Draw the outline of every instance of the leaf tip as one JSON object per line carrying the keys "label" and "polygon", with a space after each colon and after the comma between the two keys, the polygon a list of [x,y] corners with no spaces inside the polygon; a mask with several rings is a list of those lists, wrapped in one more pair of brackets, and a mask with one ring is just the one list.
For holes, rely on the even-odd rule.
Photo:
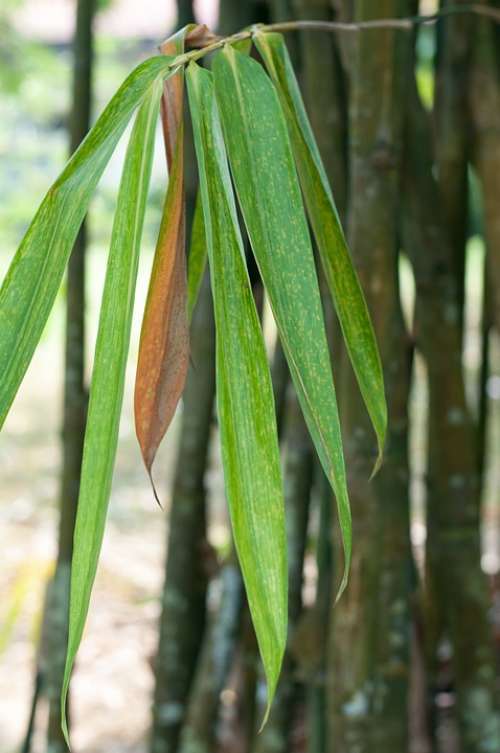
{"label": "leaf tip", "polygon": [[66,665],[64,677],[63,686],[61,693],[61,728],[63,735],[65,741],[69,751],[71,751],[71,747],[70,743],[66,709],[70,674],[71,670],[68,666],[68,661],[66,661]]}
{"label": "leaf tip", "polygon": [[275,695],[280,672],[283,654],[277,666],[276,672],[273,672],[272,678],[266,667],[265,669],[267,681],[267,700],[265,712],[262,721],[258,730],[258,734],[261,734],[268,721]]}
{"label": "leaf tip", "polygon": [[383,463],[384,459],[385,435],[385,431],[384,434],[378,437],[378,451],[377,458],[369,478],[370,483],[378,473]]}
{"label": "leaf tip", "polygon": [[165,510],[164,509],[160,499],[153,479],[151,466],[146,465],[146,468],[151,485],[154,497],[158,505],[163,512]]}
{"label": "leaf tip", "polygon": [[285,604],[283,613],[283,618],[280,622],[280,626],[275,634],[275,642],[271,653],[268,652],[264,653],[261,648],[261,653],[267,685],[267,700],[265,712],[258,731],[259,735],[264,728],[268,721],[278,684],[286,649],[288,629],[288,611]]}
{"label": "leaf tip", "polygon": [[335,596],[334,606],[336,606],[343,594],[346,589],[348,582],[349,575],[349,571],[347,563],[346,563],[341,583],[340,583],[336,597]]}
{"label": "leaf tip", "polygon": [[267,702],[266,708],[263,719],[260,726],[258,730],[258,731],[259,736],[262,732],[267,723],[269,717],[272,704],[272,698],[269,698]]}

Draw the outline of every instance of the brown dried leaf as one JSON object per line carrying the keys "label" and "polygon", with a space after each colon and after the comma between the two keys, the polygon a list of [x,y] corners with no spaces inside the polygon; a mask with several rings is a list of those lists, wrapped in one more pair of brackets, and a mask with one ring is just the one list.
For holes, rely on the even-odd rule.
{"label": "brown dried leaf", "polygon": [[[159,445],[172,419],[185,384],[189,359],[185,241],[185,209],[183,175],[183,71],[166,81],[162,102],[162,121],[169,174],[169,182],[151,276],[141,333],[135,389],[135,414],[136,432],[145,464],[151,479],[151,468]],[[182,54],[187,28],[161,46],[162,54]]]}
{"label": "brown dried leaf", "polygon": [[200,24],[192,27],[186,37],[187,46],[190,48],[202,48],[217,41],[221,38],[212,32],[205,24]]}

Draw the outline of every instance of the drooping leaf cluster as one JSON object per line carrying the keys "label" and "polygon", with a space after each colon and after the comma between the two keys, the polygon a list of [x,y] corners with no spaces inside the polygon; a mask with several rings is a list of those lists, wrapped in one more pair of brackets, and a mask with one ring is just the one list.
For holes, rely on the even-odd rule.
{"label": "drooping leaf cluster", "polygon": [[[276,688],[287,637],[287,564],[283,489],[272,387],[262,332],[250,285],[239,217],[243,218],[248,237],[274,316],[297,395],[316,450],[336,498],[346,563],[338,594],[346,585],[351,554],[351,519],[338,411],[309,224],[311,226],[354,370],[377,437],[380,462],[387,421],[382,370],[369,313],[348,250],[331,191],[282,36],[256,29],[252,37],[264,65],[249,56],[250,43],[227,44],[213,54],[210,70],[203,68],[183,50],[186,42],[203,39],[207,30],[191,25],[166,42],[161,55],[145,61],[124,82],[43,201],[14,258],[0,292],[0,426],[6,416],[34,352],[51,309],[74,242],[98,182],[133,113],[137,111],[125,159],[113,226],[92,374],[71,576],[69,636],[63,697],[85,624],[103,536],[115,458],[140,246],[153,156],[154,136],[161,104],[169,177],[140,340],[135,396],[136,431],[148,473],[183,391],[189,359],[188,326],[207,260],[210,270],[217,337],[216,359],[217,403],[225,484],[235,543],[268,684],[268,709]],[[184,79],[191,113],[200,183],[186,280],[183,172]]]}

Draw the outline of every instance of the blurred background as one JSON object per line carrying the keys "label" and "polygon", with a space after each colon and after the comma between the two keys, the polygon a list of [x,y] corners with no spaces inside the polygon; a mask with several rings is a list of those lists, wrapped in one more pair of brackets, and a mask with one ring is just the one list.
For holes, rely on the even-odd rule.
{"label": "blurred background", "polygon": [[[391,426],[386,463],[377,481],[367,485],[374,448],[339,343],[338,327],[325,300],[343,417],[354,512],[354,562],[351,587],[334,614],[331,609],[338,536],[329,512],[332,502],[307,438],[267,307],[262,304],[282,434],[291,558],[291,635],[283,682],[267,733],[256,737],[265,692],[227,520],[213,403],[213,328],[208,287],[205,283],[193,325],[194,376],[156,460],[155,473],[165,511],[157,507],[140,457],[133,424],[133,385],[141,319],[167,178],[160,130],[145,228],[119,446],[107,527],[90,614],[72,683],[71,718],[73,749],[79,753],[201,753],[211,751],[285,751],[494,753],[499,750],[498,657],[500,634],[500,384],[498,176],[500,172],[499,30],[489,21],[458,16],[412,35],[384,31],[357,35],[290,35],[287,39],[380,339],[387,381]],[[65,339],[66,291],[64,286],[0,438],[0,552],[0,752],[27,751],[65,751],[51,716],[51,651],[46,594],[58,557],[61,483]],[[77,12],[75,0],[2,0],[0,17],[0,272],[2,278],[43,195],[61,170],[76,136],[74,95],[79,77],[73,44]],[[151,54],[176,27],[193,18],[227,34],[252,22],[302,18],[356,20],[438,10],[438,2],[346,2],[323,0],[216,1],[98,0],[93,15],[92,122],[132,68]],[[85,301],[85,382],[89,378],[117,188],[127,138],[123,138],[101,181],[87,221]],[[181,536],[165,578],[167,543],[178,540]],[[196,177],[189,171],[187,205],[193,207]],[[253,273],[257,301],[264,298]]]}

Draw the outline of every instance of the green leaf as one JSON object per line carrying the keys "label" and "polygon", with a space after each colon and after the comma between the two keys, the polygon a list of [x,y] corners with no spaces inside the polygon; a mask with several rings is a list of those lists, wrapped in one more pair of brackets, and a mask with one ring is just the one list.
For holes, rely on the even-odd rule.
{"label": "green leaf", "polygon": [[347,349],[357,380],[377,437],[379,453],[376,469],[381,462],[387,425],[387,411],[382,367],[373,327],[359,280],[351,259],[330,186],[304,105],[300,91],[282,34],[257,32],[254,37],[256,45],[276,86],[286,118],[305,201],[327,280],[343,333]]}
{"label": "green leaf", "polygon": [[[195,210],[192,224],[190,245],[188,261],[188,315],[190,321],[195,307],[201,285],[206,265],[207,254],[203,218],[203,213],[200,194],[198,193],[196,199]],[[232,45],[243,54],[249,54],[252,46],[252,38],[247,38]]]}
{"label": "green leaf", "polygon": [[66,738],[68,734],[65,715],[65,703],[71,671],[84,628],[103,535],[111,485],[123,395],[126,363],[128,351],[140,245],[153,157],[154,140],[162,91],[162,78],[150,83],[147,94],[138,112],[127,150],[117,202],[101,308],[90,394],[88,417],[85,437],[71,572],[69,630],[62,699],[62,723]]}
{"label": "green leaf", "polygon": [[217,338],[216,345],[217,399],[225,482],[235,541],[254,625],[268,683],[268,710],[274,695],[285,648],[287,629],[287,573],[284,504],[273,394],[262,334],[248,277],[220,121],[215,98],[211,74],[192,63],[187,70],[188,91],[193,123],[206,237],[212,284]]}
{"label": "green leaf", "polygon": [[198,296],[206,266],[207,254],[201,196],[198,192],[192,225],[190,247],[188,259],[188,315],[190,321],[191,319]]}
{"label": "green leaf", "polygon": [[164,78],[169,72],[170,58],[159,56],[147,60],[135,69],[121,86],[45,197],[28,230],[12,262],[0,291],[0,361],[2,368],[0,387],[0,426],[1,428],[40,338],[58,290],[67,261],[94,190],[134,110],[142,100],[145,92],[154,80]]}
{"label": "green leaf", "polygon": [[345,556],[345,569],[339,593],[345,588],[350,563],[352,528],[338,412],[314,259],[286,124],[276,91],[263,69],[257,62],[226,46],[213,60],[216,91],[234,180],[251,244],[266,288],[301,406],[322,465],[336,495]]}

